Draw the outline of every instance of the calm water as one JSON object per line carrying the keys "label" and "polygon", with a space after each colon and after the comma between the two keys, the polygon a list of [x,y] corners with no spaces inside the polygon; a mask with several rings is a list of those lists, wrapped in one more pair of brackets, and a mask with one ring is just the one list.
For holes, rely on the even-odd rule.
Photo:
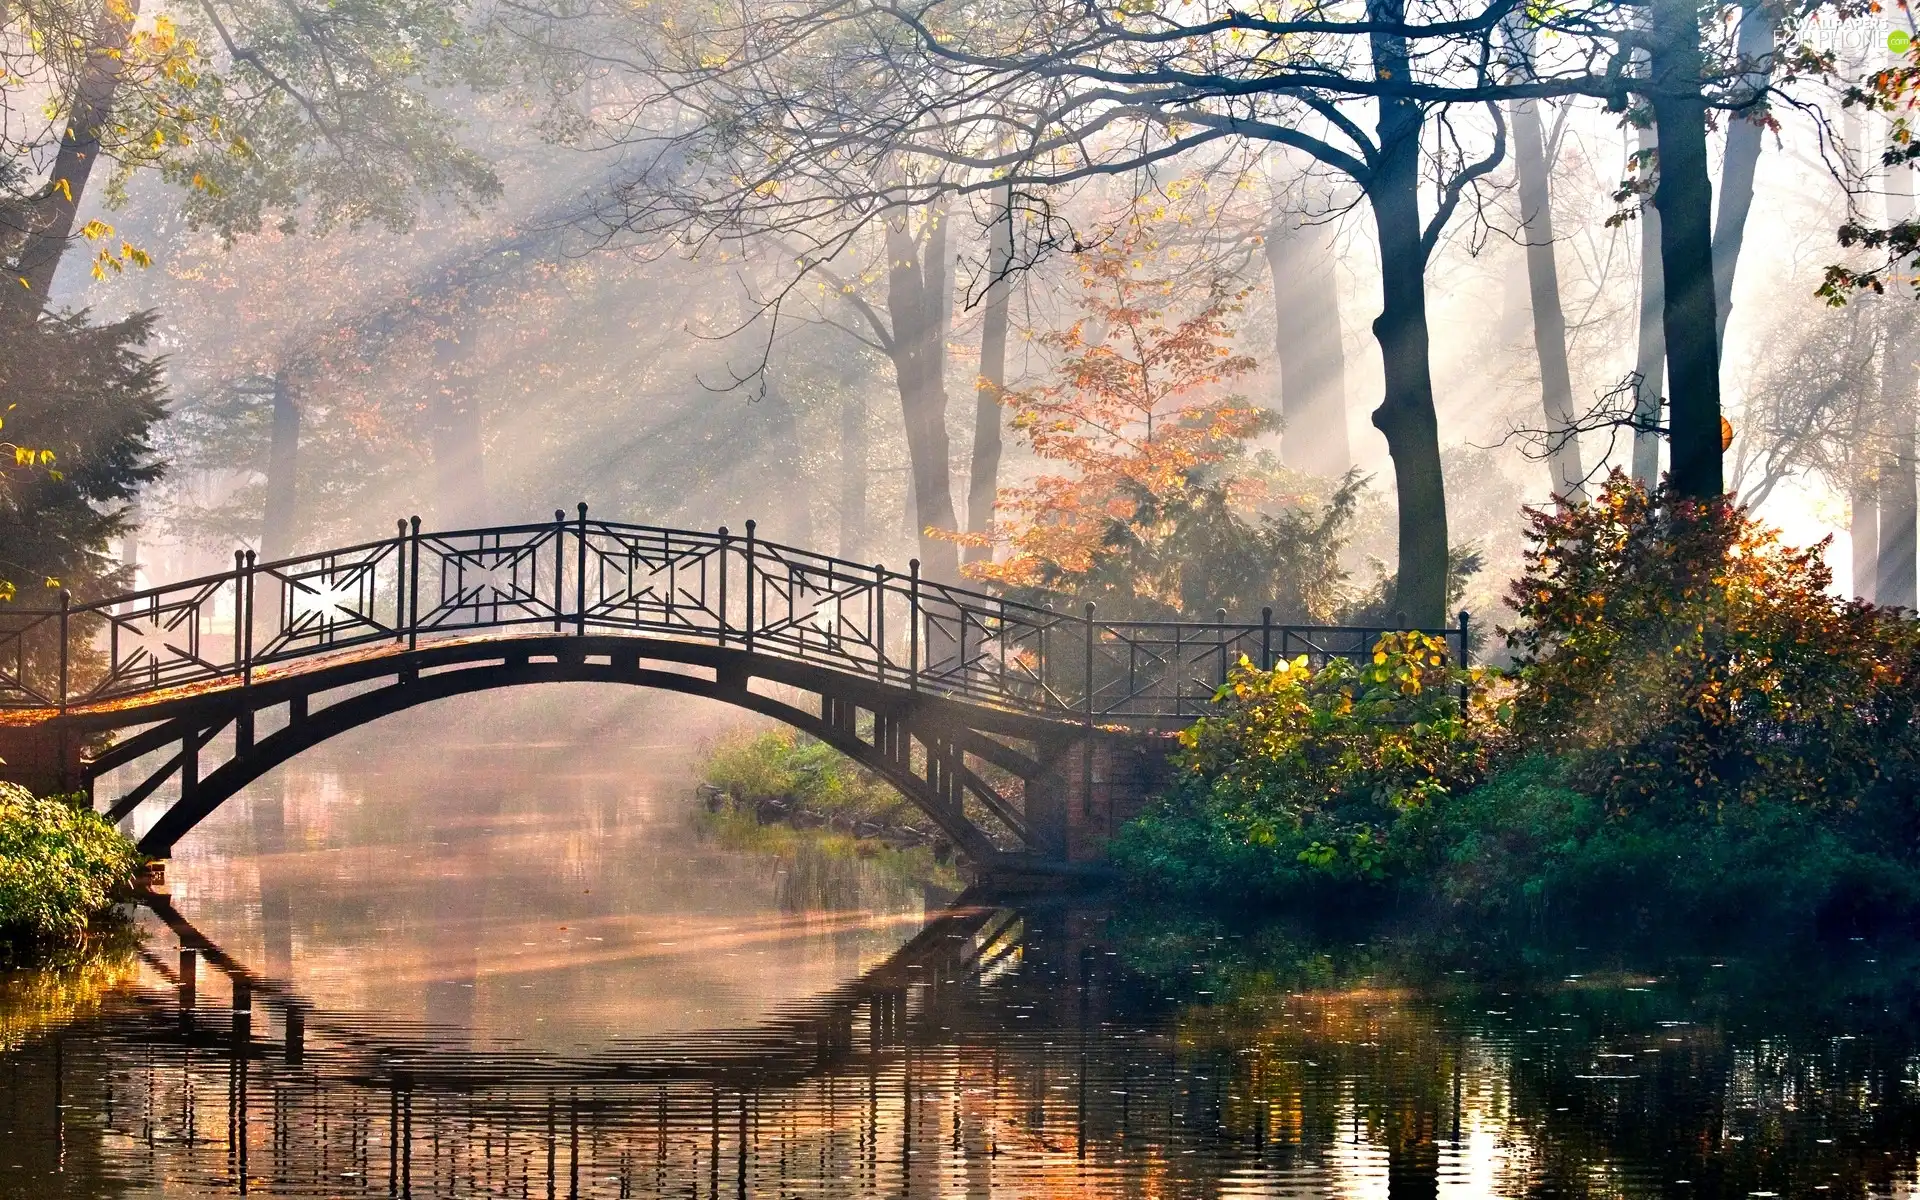
{"label": "calm water", "polygon": [[[1769,961],[1421,946],[1370,935],[1217,927],[1098,897],[1037,902],[968,895],[961,904],[880,862],[758,854],[719,845],[696,826],[691,751],[726,714],[579,688],[463,702],[390,720],[264,781],[181,845],[170,903],[140,914],[140,949],[81,971],[13,977],[0,994],[0,1196],[882,1196],[1913,1196],[1920,1143],[1920,955],[1865,943]],[[192,991],[181,988],[183,944],[196,952]]]}

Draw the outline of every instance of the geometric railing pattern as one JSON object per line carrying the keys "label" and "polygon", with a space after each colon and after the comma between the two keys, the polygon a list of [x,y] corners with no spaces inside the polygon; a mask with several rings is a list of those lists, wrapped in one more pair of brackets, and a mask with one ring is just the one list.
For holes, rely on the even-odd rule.
{"label": "geometric railing pattern", "polygon": [[[1278,625],[1267,612],[1260,621],[1106,621],[1091,608],[1060,612],[922,578],[915,560],[905,573],[760,540],[751,521],[743,534],[681,530],[590,519],[586,504],[546,522],[444,532],[422,531],[417,517],[380,541],[263,564],[240,552],[231,572],[54,610],[0,609],[0,709],[65,708],[197,683],[248,682],[254,671],[348,648],[525,627],[599,634],[627,632],[731,645],[920,690],[1049,718],[1132,725],[1168,725],[1198,717],[1234,662],[1243,656],[1263,666],[1304,654],[1316,661],[1367,656],[1384,627]],[[1468,622],[1464,612],[1455,627],[1425,631],[1445,640],[1458,662],[1468,659]]]}

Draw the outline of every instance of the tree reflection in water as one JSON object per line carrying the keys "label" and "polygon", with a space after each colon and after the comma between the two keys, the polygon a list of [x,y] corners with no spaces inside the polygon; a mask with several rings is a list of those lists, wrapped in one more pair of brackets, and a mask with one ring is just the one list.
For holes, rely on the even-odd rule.
{"label": "tree reflection in water", "polygon": [[[1795,972],[1749,961],[1679,960],[1658,975],[1579,969],[1553,959],[1494,977],[1435,952],[1126,923],[1097,901],[1002,907],[963,898],[878,968],[815,1000],[738,1031],[622,1041],[573,1054],[471,1045],[436,1024],[314,1009],[286,983],[235,961],[161,904],[170,933],[149,940],[145,985],[95,1013],[69,1004],[63,1031],[0,1014],[0,1027],[16,1031],[0,1064],[0,1194],[24,1196],[143,1193],[470,1196],[1568,1195],[1903,1195],[1914,1186],[1920,1115],[1909,973],[1893,962],[1802,960]],[[169,936],[199,953],[198,987],[190,996],[151,985],[180,975]]]}

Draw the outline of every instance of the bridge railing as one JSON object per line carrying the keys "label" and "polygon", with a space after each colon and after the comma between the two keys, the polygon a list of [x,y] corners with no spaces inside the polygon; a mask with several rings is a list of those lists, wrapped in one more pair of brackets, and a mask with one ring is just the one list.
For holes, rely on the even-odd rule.
{"label": "bridge railing", "polygon": [[[1266,667],[1283,658],[1364,657],[1387,628],[1275,624],[1269,609],[1252,621],[1105,621],[1092,609],[1057,611],[922,577],[916,560],[903,572],[761,540],[752,521],[743,532],[683,530],[589,519],[585,505],[544,522],[450,531],[424,531],[415,517],[389,538],[264,564],[242,551],[230,572],[54,610],[0,610],[0,709],[46,708],[106,702],[168,688],[252,682],[255,673],[321,654],[515,628],[582,634],[633,633],[735,646],[899,686],[1051,717],[1098,722],[1175,723],[1196,717],[1241,657]],[[1454,627],[1429,631],[1466,662],[1470,630],[1464,612]]]}

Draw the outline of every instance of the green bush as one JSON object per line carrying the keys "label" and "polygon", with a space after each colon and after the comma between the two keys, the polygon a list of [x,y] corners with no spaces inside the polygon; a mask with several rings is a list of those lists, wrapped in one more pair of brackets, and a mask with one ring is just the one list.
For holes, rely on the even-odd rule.
{"label": "green bush", "polygon": [[135,847],[99,815],[59,798],[38,798],[17,785],[0,783],[0,942],[16,948],[37,943],[72,941],[84,934],[90,920],[109,907],[117,894],[130,887],[140,859]]}
{"label": "green bush", "polygon": [[1435,807],[1453,792],[1479,782],[1487,754],[1457,699],[1468,675],[1449,662],[1444,644],[1417,633],[1385,635],[1364,667],[1338,658],[1315,670],[1304,657],[1263,672],[1243,659],[1214,697],[1214,712],[1182,733],[1175,786],[1166,798],[1121,832],[1114,853],[1123,870],[1175,891],[1242,896],[1272,895],[1317,882],[1371,885],[1388,880],[1424,853]]}
{"label": "green bush", "polygon": [[[1533,516],[1525,570],[1512,593],[1522,623],[1508,634],[1514,668],[1469,680],[1424,639],[1383,638],[1370,666],[1284,664],[1271,673],[1243,666],[1215,698],[1214,711],[1186,732],[1175,787],[1117,840],[1116,859],[1138,882],[1217,898],[1262,899],[1328,883],[1410,893],[1474,914],[1621,922],[1897,924],[1920,913],[1920,631],[1912,614],[1834,597],[1820,551],[1790,549],[1737,506],[1648,494],[1616,475],[1593,502]],[[1453,696],[1469,682],[1476,699],[1465,716]]]}
{"label": "green bush", "polygon": [[1603,801],[1574,785],[1581,773],[1576,761],[1532,753],[1435,812],[1430,858],[1415,881],[1474,916],[1514,916],[1540,921],[1643,926],[1674,917],[1704,927],[1819,924],[1845,929],[1904,920],[1920,905],[1920,886],[1906,854],[1892,854],[1848,836],[1850,831],[1815,810],[1780,804],[1746,805],[1709,817],[1694,812],[1610,812]]}

